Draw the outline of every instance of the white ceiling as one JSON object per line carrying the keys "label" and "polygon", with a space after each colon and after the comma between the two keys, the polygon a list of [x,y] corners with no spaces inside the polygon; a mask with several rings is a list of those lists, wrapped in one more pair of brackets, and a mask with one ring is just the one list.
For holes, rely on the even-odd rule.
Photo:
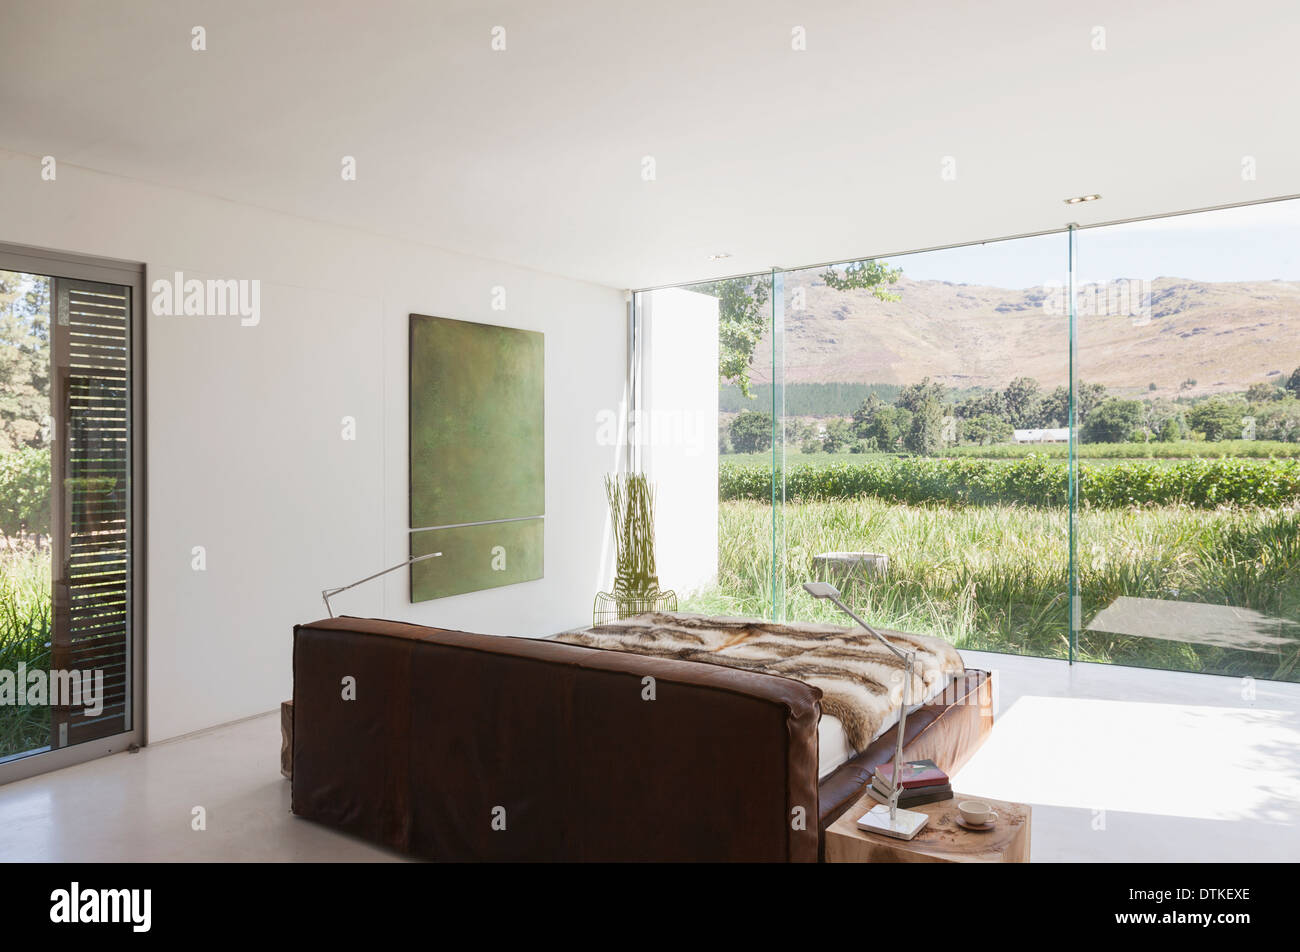
{"label": "white ceiling", "polygon": [[[1293,0],[1078,0],[1008,0],[870,3],[755,0],[484,2],[194,0],[4,0],[0,7],[0,147],[600,283],[634,288],[919,248],[1300,192],[1300,10]],[[342,156],[356,156],[358,181],[341,181]],[[206,28],[207,52],[189,49],[194,25]],[[1067,208],[1064,197],[1095,192],[1104,200]],[[1242,181],[1242,156],[1255,156],[1258,178]],[[506,27],[506,51],[489,49],[495,25]],[[790,49],[795,26],[806,29],[807,51]],[[642,180],[642,157],[656,159],[656,181]],[[940,177],[945,155],[956,159],[956,181]],[[1091,49],[1095,27],[1105,28],[1105,51]]]}

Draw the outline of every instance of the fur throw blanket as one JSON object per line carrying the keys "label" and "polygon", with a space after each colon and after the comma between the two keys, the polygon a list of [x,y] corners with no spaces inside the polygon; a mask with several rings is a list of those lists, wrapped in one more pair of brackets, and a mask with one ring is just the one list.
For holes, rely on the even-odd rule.
{"label": "fur throw blanket", "polygon": [[[781,624],[751,619],[725,618],[682,613],[648,613],[621,621],[559,635],[554,640],[588,647],[730,666],[799,680],[822,690],[822,711],[841,720],[853,750],[862,751],[894,721],[902,694],[904,663],[867,631],[820,624]],[[957,650],[940,639],[877,628],[899,649],[916,651],[911,698],[915,705],[940,693],[950,677],[965,669]]]}

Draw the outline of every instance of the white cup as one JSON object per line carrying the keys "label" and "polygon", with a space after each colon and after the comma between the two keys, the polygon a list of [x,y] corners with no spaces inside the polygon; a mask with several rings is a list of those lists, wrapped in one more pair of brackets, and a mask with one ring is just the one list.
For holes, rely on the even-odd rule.
{"label": "white cup", "polygon": [[976,800],[965,800],[958,803],[957,807],[963,819],[971,825],[982,826],[996,821],[997,814],[989,803]]}

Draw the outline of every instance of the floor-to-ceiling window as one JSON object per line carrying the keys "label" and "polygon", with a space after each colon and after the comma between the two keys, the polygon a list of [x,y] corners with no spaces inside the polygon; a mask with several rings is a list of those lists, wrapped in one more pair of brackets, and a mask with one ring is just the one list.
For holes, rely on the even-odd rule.
{"label": "floor-to-ceiling window", "polygon": [[39,252],[0,248],[0,782],[126,746],[140,739],[140,642],[136,561],[140,512],[138,446],[133,427],[141,396],[136,372],[141,272],[137,268]]}
{"label": "floor-to-ceiling window", "polygon": [[802,595],[799,585],[812,578],[831,578],[878,625],[947,637],[960,647],[1210,673],[1300,680],[1300,201],[1294,200],[733,279],[702,286],[720,302],[717,579],[689,593],[683,607],[698,611],[831,621],[833,610]]}
{"label": "floor-to-ceiling window", "polygon": [[1078,656],[1086,660],[1300,681],[1300,319],[1300,200],[1249,206],[1078,231],[1076,257],[1080,499],[1075,530],[1079,601]]}
{"label": "floor-to-ceiling window", "polygon": [[835,610],[799,591],[808,579],[831,580],[882,627],[940,636],[960,646],[1065,658],[1069,642],[1067,586],[1068,556],[1067,463],[1041,459],[1044,441],[1061,440],[1069,393],[1068,320],[1047,291],[1065,280],[1065,236],[1050,235],[789,272],[785,282],[786,505],[785,509],[787,616],[805,620],[833,620]]}

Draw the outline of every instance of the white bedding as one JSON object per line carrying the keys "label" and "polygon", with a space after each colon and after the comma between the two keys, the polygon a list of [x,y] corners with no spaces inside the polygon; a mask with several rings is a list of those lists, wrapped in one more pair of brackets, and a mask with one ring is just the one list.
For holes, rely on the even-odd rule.
{"label": "white bedding", "polygon": [[[818,723],[819,758],[818,779],[823,779],[857,753],[850,746],[846,732],[841,721],[834,716],[823,714]],[[887,719],[872,738],[873,742],[896,724],[898,719],[896,712]],[[909,708],[909,716],[943,692],[943,686],[929,694],[922,702]]]}

